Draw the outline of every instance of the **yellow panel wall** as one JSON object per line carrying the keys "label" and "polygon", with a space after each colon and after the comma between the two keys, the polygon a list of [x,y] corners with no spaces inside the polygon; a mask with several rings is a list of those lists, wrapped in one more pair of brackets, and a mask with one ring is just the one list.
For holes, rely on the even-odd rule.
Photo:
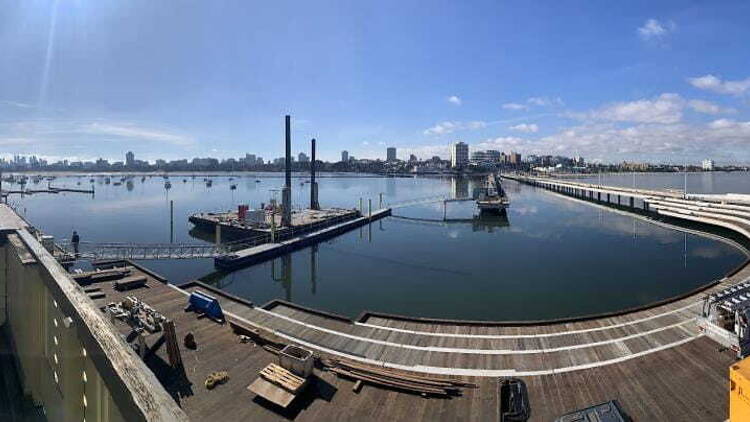
{"label": "yellow panel wall", "polygon": [[730,422],[745,422],[750,421],[750,358],[746,358],[730,367],[729,375],[730,381]]}

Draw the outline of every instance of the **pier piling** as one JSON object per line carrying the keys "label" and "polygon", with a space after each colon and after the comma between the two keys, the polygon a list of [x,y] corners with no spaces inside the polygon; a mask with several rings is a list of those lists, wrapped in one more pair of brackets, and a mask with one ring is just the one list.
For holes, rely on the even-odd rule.
{"label": "pier piling", "polygon": [[170,243],[174,243],[174,207],[173,200],[170,200]]}

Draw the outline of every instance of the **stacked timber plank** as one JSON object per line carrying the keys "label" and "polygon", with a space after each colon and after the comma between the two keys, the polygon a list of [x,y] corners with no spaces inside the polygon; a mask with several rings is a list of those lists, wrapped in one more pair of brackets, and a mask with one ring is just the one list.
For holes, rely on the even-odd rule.
{"label": "stacked timber plank", "polygon": [[73,279],[77,281],[80,284],[90,284],[98,282],[120,279],[131,274],[131,270],[123,267],[121,268],[115,268],[104,270],[98,270],[90,272],[85,272],[72,275]]}
{"label": "stacked timber plank", "polygon": [[130,276],[117,281],[114,284],[114,289],[119,291],[123,291],[143,287],[147,285],[147,278],[144,276]]}
{"label": "stacked timber plank", "polygon": [[260,376],[276,385],[277,385],[294,394],[300,391],[304,386],[306,382],[306,379],[298,376],[274,363],[271,363],[260,371]]}
{"label": "stacked timber plank", "polygon": [[436,395],[441,396],[458,395],[463,388],[477,388],[476,384],[465,382],[459,380],[439,378],[406,373],[381,367],[366,366],[355,362],[332,359],[323,359],[322,362],[328,370],[340,376],[356,380],[367,383],[425,395]]}

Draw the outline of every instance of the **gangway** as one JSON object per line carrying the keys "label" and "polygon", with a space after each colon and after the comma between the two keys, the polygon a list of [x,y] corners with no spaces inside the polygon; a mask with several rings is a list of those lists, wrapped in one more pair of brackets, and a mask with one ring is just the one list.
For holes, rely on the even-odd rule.
{"label": "gangway", "polygon": [[141,243],[106,243],[80,242],[78,253],[75,253],[73,246],[70,242],[58,243],[59,248],[70,258],[95,260],[100,259],[126,259],[143,260],[166,259],[181,259],[212,258],[227,252],[226,246],[220,246],[209,244],[155,243],[151,244]]}
{"label": "gangway", "polygon": [[387,204],[387,208],[395,209],[425,204],[436,203],[464,202],[465,201],[474,201],[475,199],[471,197],[461,198],[453,198],[448,195],[435,195],[425,197],[406,200]]}
{"label": "gangway", "polygon": [[261,235],[218,244],[206,243],[136,243],[114,242],[80,242],[77,254],[71,242],[67,241],[60,242],[56,244],[61,259],[89,259],[93,260],[100,259],[126,259],[143,260],[178,259],[215,258],[236,250],[254,246],[271,241],[270,236]]}

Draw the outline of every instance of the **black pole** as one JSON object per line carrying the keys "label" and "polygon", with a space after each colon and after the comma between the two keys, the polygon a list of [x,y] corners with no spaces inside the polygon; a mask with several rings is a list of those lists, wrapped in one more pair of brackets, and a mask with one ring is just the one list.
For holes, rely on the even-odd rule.
{"label": "black pole", "polygon": [[311,172],[311,183],[315,183],[316,160],[316,140],[314,137],[311,141],[311,166],[310,164]]}
{"label": "black pole", "polygon": [[287,188],[291,188],[291,130],[290,115],[285,115],[285,146],[286,150],[285,163],[285,185]]}
{"label": "black pole", "polygon": [[173,243],[174,241],[174,213],[173,200],[170,200],[170,242]]}
{"label": "black pole", "polygon": [[285,148],[286,152],[285,161],[285,185],[282,191],[282,205],[283,209],[282,218],[282,226],[288,227],[292,227],[291,208],[291,131],[290,115],[285,115]]}
{"label": "black pole", "polygon": [[316,140],[314,137],[311,141],[311,167],[310,165],[311,172],[310,195],[310,210],[319,210],[318,195],[318,188],[317,183],[315,178],[316,168]]}

